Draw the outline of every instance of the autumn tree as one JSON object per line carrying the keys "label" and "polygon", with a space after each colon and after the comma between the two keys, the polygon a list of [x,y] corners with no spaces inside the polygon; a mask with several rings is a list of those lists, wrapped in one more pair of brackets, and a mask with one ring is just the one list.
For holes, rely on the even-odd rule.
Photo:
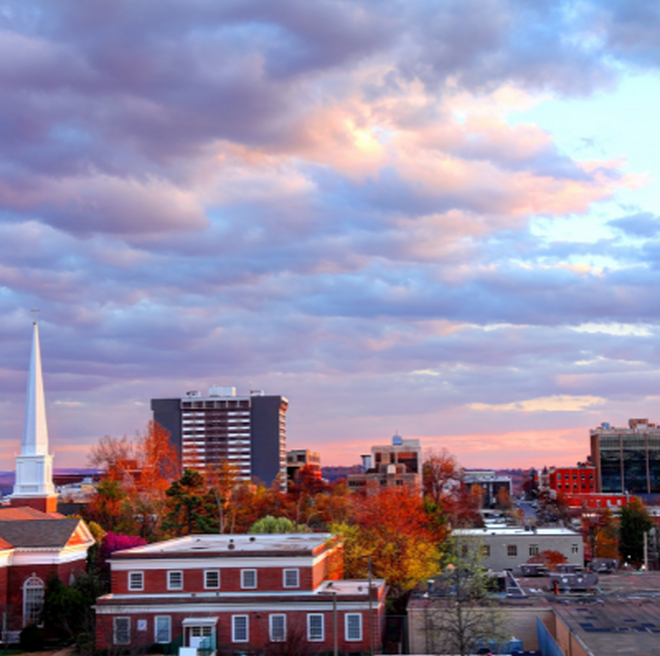
{"label": "autumn tree", "polygon": [[455,459],[446,449],[438,450],[429,449],[425,452],[422,467],[422,481],[424,494],[430,498],[437,507],[445,497],[455,495],[460,487],[462,480],[462,472]]}
{"label": "autumn tree", "polygon": [[434,525],[424,509],[422,499],[416,494],[404,489],[386,489],[375,495],[356,496],[354,525],[332,525],[331,530],[342,534],[344,544],[346,578],[367,578],[367,556],[371,557],[373,577],[385,579],[390,587],[390,602],[397,609],[404,608],[407,594],[419,581],[429,577],[437,570],[440,553],[439,546],[446,537],[446,529]]}
{"label": "autumn tree", "polygon": [[[93,502],[97,507],[90,509],[95,513],[92,517],[106,529],[139,534],[146,539],[155,541],[159,536],[158,525],[161,519],[166,498],[165,493],[170,484],[178,475],[178,454],[170,442],[168,432],[156,422],[150,421],[144,431],[130,441],[126,436],[119,438],[104,435],[90,451],[89,460],[91,465],[105,469],[104,485],[99,486]],[[112,510],[118,522],[121,517],[122,525],[114,524],[107,510]],[[123,503],[118,501],[123,496]]]}
{"label": "autumn tree", "polygon": [[652,519],[641,501],[638,497],[630,497],[627,505],[621,508],[619,516],[620,534],[620,553],[624,562],[633,564],[639,566],[644,560],[644,545],[645,533],[649,532],[653,525]]}
{"label": "autumn tree", "polygon": [[226,459],[223,459],[216,464],[209,466],[206,471],[205,480],[206,485],[215,500],[217,510],[218,532],[222,533],[226,532],[227,521],[234,491],[239,486],[239,472],[238,468]]}
{"label": "autumn tree", "polygon": [[617,527],[613,514],[609,508],[597,509],[588,509],[584,508],[581,517],[581,525],[582,533],[585,544],[585,559],[590,560],[597,558],[616,558],[618,555],[617,538]]}
{"label": "autumn tree", "polygon": [[566,557],[561,552],[554,550],[544,550],[537,554],[532,556],[528,559],[528,563],[544,565],[548,570],[553,571],[557,570],[557,565],[566,563],[567,561]]}

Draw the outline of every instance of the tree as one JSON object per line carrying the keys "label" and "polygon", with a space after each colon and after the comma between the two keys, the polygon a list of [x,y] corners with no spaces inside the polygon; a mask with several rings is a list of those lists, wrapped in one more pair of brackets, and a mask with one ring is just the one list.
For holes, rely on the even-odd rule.
{"label": "tree", "polygon": [[402,489],[385,489],[374,495],[358,495],[355,500],[355,516],[353,525],[331,525],[331,531],[341,533],[344,544],[344,558],[345,574],[347,578],[367,578],[367,556],[371,557],[373,577],[385,579],[390,587],[389,604],[398,609],[404,608],[408,593],[419,581],[427,578],[437,571],[440,554],[439,546],[446,537],[446,528],[436,523],[425,511],[423,502],[418,495]]}
{"label": "tree", "polygon": [[534,563],[543,564],[549,571],[556,571],[558,565],[568,562],[566,558],[561,552],[554,550],[542,550],[540,553],[530,557],[527,562],[530,563]]}
{"label": "tree", "polygon": [[422,467],[422,480],[424,492],[436,505],[440,505],[443,499],[447,496],[455,495],[460,487],[462,479],[462,472],[456,461],[455,457],[445,449],[438,451],[430,449],[425,452]]}
{"label": "tree", "polygon": [[309,528],[305,525],[300,525],[285,517],[280,517],[276,518],[269,515],[258,520],[249,528],[248,533],[253,534],[269,534],[288,533],[309,532]]}
{"label": "tree", "polygon": [[181,479],[174,481],[166,493],[168,499],[167,504],[167,514],[163,523],[163,530],[177,536],[195,533],[218,533],[218,524],[216,518],[216,506],[215,499],[212,493],[206,489],[204,478],[198,471],[186,469]]}
{"label": "tree", "polygon": [[90,452],[89,461],[93,466],[103,467],[106,474],[99,486],[88,517],[99,522],[105,529],[128,533],[138,533],[144,538],[152,541],[159,538],[159,526],[166,498],[165,492],[173,480],[178,477],[178,455],[170,441],[168,431],[155,422],[150,421],[143,432],[136,435],[135,440],[130,440],[125,436],[118,438],[105,435]]}
{"label": "tree", "polygon": [[620,553],[624,562],[638,566],[642,564],[644,560],[644,534],[648,532],[652,528],[653,524],[648,512],[641,501],[638,497],[630,497],[627,505],[622,508],[619,515],[620,531]]}
{"label": "tree", "polygon": [[210,490],[215,500],[218,513],[218,533],[224,533],[226,529],[227,519],[232,498],[233,493],[239,483],[239,472],[238,468],[226,459],[223,459],[215,465],[210,466],[206,474],[206,485]]}
{"label": "tree", "polygon": [[596,558],[616,558],[618,555],[617,542],[617,529],[613,514],[609,508],[595,509],[594,510],[583,508],[581,518],[582,533],[586,548],[585,551],[585,559],[590,561]]}
{"label": "tree", "polygon": [[427,634],[427,644],[426,653],[456,654],[463,656],[476,653],[479,649],[489,646],[491,641],[502,643],[505,636],[505,626],[503,617],[489,597],[492,581],[482,566],[483,545],[477,540],[466,538],[453,538],[446,553],[440,573],[429,581],[428,597],[434,601],[426,607],[424,620]]}

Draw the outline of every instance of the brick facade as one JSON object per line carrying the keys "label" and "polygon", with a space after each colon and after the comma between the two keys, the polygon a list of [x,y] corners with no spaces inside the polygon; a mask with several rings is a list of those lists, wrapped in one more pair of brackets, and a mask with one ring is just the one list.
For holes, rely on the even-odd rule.
{"label": "brick facade", "polygon": [[342,546],[335,536],[323,534],[295,534],[290,535],[225,536],[217,535],[192,536],[118,552],[111,557],[112,593],[97,600],[97,648],[102,649],[123,643],[130,647],[145,647],[157,642],[173,642],[178,646],[194,646],[204,635],[214,641],[217,653],[281,651],[299,643],[309,654],[333,651],[336,631],[338,649],[347,652],[368,652],[371,644],[369,629],[373,632],[373,648],[380,649],[386,588],[382,580],[373,581],[371,604],[367,581],[341,580],[343,557]]}
{"label": "brick facade", "polygon": [[24,596],[25,585],[28,580],[44,590],[49,577],[55,573],[65,585],[69,585],[74,574],[85,571],[87,550],[95,542],[82,520],[64,518],[55,514],[46,514],[32,508],[14,508],[0,509],[0,613],[6,614],[8,631],[17,632],[29,621],[25,613]]}

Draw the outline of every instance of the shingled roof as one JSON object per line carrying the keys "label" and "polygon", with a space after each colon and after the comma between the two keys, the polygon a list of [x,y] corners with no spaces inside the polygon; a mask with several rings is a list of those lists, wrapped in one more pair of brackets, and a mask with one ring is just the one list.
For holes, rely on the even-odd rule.
{"label": "shingled roof", "polygon": [[51,519],[31,519],[26,521],[0,521],[0,539],[17,548],[64,548],[72,537],[80,521],[79,519],[60,519],[55,521]]}
{"label": "shingled roof", "polygon": [[27,506],[13,507],[9,506],[7,507],[0,507],[0,521],[17,521],[39,519],[48,519],[52,520],[59,519],[63,519],[65,516],[58,513],[46,513],[34,508]]}

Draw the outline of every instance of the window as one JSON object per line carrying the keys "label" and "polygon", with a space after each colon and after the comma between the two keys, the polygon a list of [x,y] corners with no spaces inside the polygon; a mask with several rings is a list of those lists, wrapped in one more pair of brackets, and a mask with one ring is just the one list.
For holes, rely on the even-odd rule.
{"label": "window", "polygon": [[144,583],[144,577],[143,572],[129,572],[128,579],[128,589],[131,591],[142,591]]}
{"label": "window", "polygon": [[126,645],[130,644],[130,617],[113,617],[113,636],[114,644],[121,645]]}
{"label": "window", "polygon": [[168,590],[182,590],[184,586],[183,585],[183,571],[168,571],[168,577],[167,586]]}
{"label": "window", "polygon": [[307,635],[308,641],[324,641],[324,616],[321,614],[307,614]]}
{"label": "window", "polygon": [[284,584],[283,582],[285,588],[299,588],[299,569],[285,569],[283,577],[284,577]]}
{"label": "window", "polygon": [[206,570],[205,573],[204,585],[205,589],[220,589],[220,570]]}
{"label": "window", "polygon": [[284,642],[286,639],[286,616],[283,614],[271,614],[269,617],[269,634],[271,642]]}
{"label": "window", "polygon": [[41,623],[41,615],[44,603],[44,592],[45,590],[43,581],[39,578],[33,575],[26,580],[23,587],[23,620],[24,626],[28,624],[36,624]]}
{"label": "window", "polygon": [[534,556],[539,554],[539,546],[537,545],[531,544],[529,547],[529,554],[530,556]]}
{"label": "window", "polygon": [[562,478],[562,477],[561,473],[557,473],[557,479],[559,482]]}
{"label": "window", "polygon": [[517,556],[517,545],[508,545],[507,548],[507,555],[511,557],[513,557]]}
{"label": "window", "polygon": [[241,587],[245,589],[253,589],[257,587],[257,570],[250,569],[248,570],[241,570]]}
{"label": "window", "polygon": [[579,553],[579,549],[578,544],[572,544],[571,547],[571,552],[572,554],[576,554]]}
{"label": "window", "polygon": [[171,642],[171,616],[155,616],[154,632],[155,636],[153,642],[162,644]]}
{"label": "window", "polygon": [[248,624],[248,615],[234,615],[232,618],[232,642],[248,642],[249,631]]}
{"label": "window", "polygon": [[362,641],[362,615],[358,613],[347,613],[345,616],[345,637],[346,641]]}

